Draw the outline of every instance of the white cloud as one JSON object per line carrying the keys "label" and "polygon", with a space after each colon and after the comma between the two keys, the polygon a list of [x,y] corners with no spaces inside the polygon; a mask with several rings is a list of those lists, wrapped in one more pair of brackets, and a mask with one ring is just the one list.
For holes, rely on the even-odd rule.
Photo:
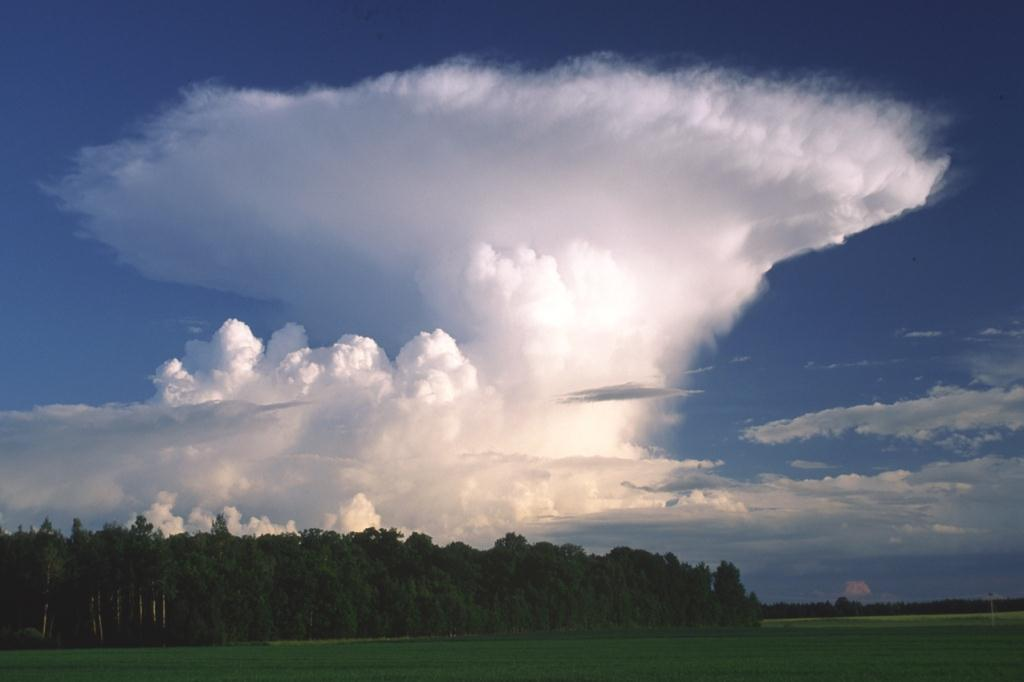
{"label": "white cloud", "polygon": [[943,336],[943,332],[935,330],[919,330],[915,331],[904,331],[901,335],[905,338],[937,338]]}
{"label": "white cloud", "polygon": [[342,532],[358,532],[370,527],[377,528],[382,527],[382,520],[371,501],[362,493],[357,493],[347,505],[343,505],[336,514],[325,514],[324,529],[336,529]]}
{"label": "white cloud", "polygon": [[177,496],[167,491],[160,491],[156,499],[147,512],[143,514],[146,520],[165,535],[173,535],[185,532],[184,519],[179,516],[175,516],[172,512]]}
{"label": "white cloud", "polygon": [[1008,337],[1024,337],[1024,329],[1006,329],[989,327],[979,332],[980,335],[985,336]]}
{"label": "white cloud", "polygon": [[811,361],[805,362],[804,369],[823,370],[829,370],[851,368],[876,367],[901,363],[903,359],[875,360],[868,360],[864,360],[821,364]]}
{"label": "white cloud", "polygon": [[229,532],[236,535],[252,535],[257,536],[269,534],[294,533],[298,531],[295,522],[290,520],[284,525],[275,524],[265,515],[258,517],[253,516],[243,524],[241,511],[232,506],[227,506],[222,510]]}
{"label": "white cloud", "polygon": [[[85,230],[147,276],[284,301],[321,336],[356,328],[393,340],[421,328],[392,358],[370,336],[344,335],[328,346],[311,345],[302,326],[288,325],[263,342],[241,321],[229,320],[207,341],[194,340],[156,371],[156,395],[147,405],[54,406],[0,415],[0,506],[23,515],[50,508],[97,515],[144,508],[156,498],[153,517],[178,527],[168,499],[194,510],[184,527],[203,525],[221,508],[234,532],[274,532],[289,528],[268,518],[349,528],[372,519],[449,538],[489,540],[508,529],[604,515],[653,514],[665,519],[747,517],[754,508],[739,486],[702,465],[673,461],[647,445],[651,432],[672,421],[663,400],[559,401],[590,386],[644,393],[685,390],[687,364],[702,346],[727,329],[760,289],[764,273],[780,259],[828,245],[924,204],[942,176],[948,159],[928,154],[928,118],[902,104],[805,82],[768,81],[710,68],[657,72],[611,60],[582,60],[545,72],[526,72],[459,62],[385,76],[346,88],[314,88],[296,94],[198,86],[127,139],[82,151],[74,171],[52,189],[67,208],[83,216]],[[264,514],[243,522],[239,508]]]}
{"label": "white cloud", "polygon": [[[243,523],[242,513],[234,506],[225,506],[220,513],[224,520],[228,531],[235,535],[247,535],[258,536],[270,534],[297,533],[298,529],[294,521],[290,520],[285,524],[275,524],[266,515],[259,517],[251,516],[248,521]],[[200,507],[194,507],[190,513],[188,523],[184,530],[207,532],[212,528],[216,515]]]}
{"label": "white cloud", "polygon": [[[891,436],[919,441],[935,441],[964,444],[956,436],[957,432],[987,430],[1018,430],[1024,427],[1024,387],[999,388],[976,390],[939,386],[930,391],[925,397],[886,404],[876,403],[829,409],[747,428],[744,432],[744,438],[758,443],[775,444],[818,437],[835,437],[851,431],[863,435]],[[995,439],[990,434],[982,434],[983,442]],[[953,440],[942,441],[941,436],[954,436]]]}

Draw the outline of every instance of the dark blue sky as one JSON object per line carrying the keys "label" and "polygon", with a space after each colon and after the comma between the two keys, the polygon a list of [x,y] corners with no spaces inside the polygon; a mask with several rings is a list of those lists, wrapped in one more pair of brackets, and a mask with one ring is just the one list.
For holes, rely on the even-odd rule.
{"label": "dark blue sky", "polygon": [[[1018,205],[1024,173],[1024,48],[1024,9],[1013,3],[588,2],[302,3],[178,2],[159,7],[144,3],[9,2],[0,6],[0,72],[4,93],[0,116],[0,316],[0,410],[20,410],[53,403],[129,403],[150,398],[154,370],[192,338],[206,338],[228,317],[243,319],[263,338],[295,316],[284,305],[181,284],[154,281],[119,263],[113,248],[78,236],[82,223],[43,188],[66,175],[78,150],[130,136],[144,120],[178,103],[181,89],[197,83],[294,91],[314,83],[342,87],[382,73],[429,65],[460,55],[540,70],[572,57],[606,51],[661,67],[704,64],[785,79],[818,76],[843,82],[843,88],[907,101],[943,121],[932,142],[952,159],[942,192],[923,209],[849,239],[847,244],[778,263],[767,276],[767,288],[728,334],[703,351],[690,386],[704,391],[681,405],[686,419],[658,439],[674,456],[727,460],[723,473],[742,481],[764,473],[794,474],[787,462],[801,458],[869,476],[880,468],[915,469],[942,457],[1020,454],[1024,436],[1012,428],[969,452],[936,450],[933,443],[851,435],[768,446],[740,438],[746,427],[835,407],[920,398],[935,386],[975,387],[978,356],[1018,358],[1024,314],[1024,237]],[[311,328],[311,343],[324,344],[349,331],[376,336],[392,358],[410,335],[384,332],[365,314]],[[1020,563],[1004,561],[1011,587]],[[937,331],[942,335],[907,337],[913,331]]]}

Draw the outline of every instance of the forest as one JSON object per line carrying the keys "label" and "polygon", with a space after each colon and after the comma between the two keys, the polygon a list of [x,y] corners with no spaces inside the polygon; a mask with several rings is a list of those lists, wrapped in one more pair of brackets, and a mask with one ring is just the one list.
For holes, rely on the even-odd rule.
{"label": "forest", "polygon": [[922,602],[882,602],[864,603],[844,597],[840,597],[834,601],[795,603],[780,602],[762,605],[762,615],[766,619],[803,618],[830,618],[856,616],[940,615],[955,614],[987,613],[991,610],[1000,613],[1012,611],[1024,611],[1024,598],[963,599],[946,599]]}
{"label": "forest", "polygon": [[440,547],[428,535],[373,528],[346,534],[312,529],[283,535],[233,536],[220,516],[209,531],[165,536],[140,515],[130,527],[111,523],[94,532],[76,519],[67,537],[47,520],[37,529],[0,532],[0,646],[41,646],[164,645],[364,637],[440,636],[537,631],[683,626],[758,625],[761,615],[758,598],[744,589],[737,566],[725,561],[713,569],[702,563],[690,566],[674,556],[621,547],[596,556],[572,544],[532,543],[511,532],[483,551],[457,541]]}

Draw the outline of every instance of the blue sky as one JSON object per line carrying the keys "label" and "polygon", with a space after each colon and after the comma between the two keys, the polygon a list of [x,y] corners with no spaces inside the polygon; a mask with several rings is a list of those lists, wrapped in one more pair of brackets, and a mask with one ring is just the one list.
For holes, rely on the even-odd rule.
{"label": "blue sky", "polygon": [[[855,11],[796,3],[177,4],[155,9],[41,2],[0,8],[0,65],[6,86],[0,167],[0,409],[7,411],[2,456],[16,487],[0,488],[0,523],[31,523],[46,514],[65,522],[76,512],[94,523],[146,511],[201,525],[204,515],[230,505],[246,516],[302,526],[367,518],[443,536],[485,537],[513,524],[535,537],[556,537],[601,549],[618,543],[675,551],[686,559],[734,558],[767,598],[835,598],[846,581],[867,580],[876,596],[924,597],[1022,590],[1024,548],[1014,505],[989,509],[930,491],[968,485],[993,500],[1012,499],[1021,491],[1024,241],[1014,204],[1022,174],[1020,11],[997,4],[937,9],[927,2],[859,7]],[[503,390],[499,371],[487,369],[530,347],[530,339],[510,349],[486,339],[517,334],[489,312],[466,318],[433,266],[462,244],[430,211],[458,223],[464,215],[436,202],[416,211],[436,237],[428,264],[373,241],[342,250],[294,254],[216,202],[228,183],[190,193],[166,183],[138,192],[107,192],[102,166],[79,157],[82,148],[135,153],[119,143],[155,145],[191,97],[210,96],[214,114],[229,118],[234,88],[284,94],[297,99],[312,86],[340,89],[389,73],[436,66],[454,58],[472,59],[469,74],[495,73],[512,92],[541,87],[514,74],[550,74],[567,60],[607,52],[609,83],[630,67],[650,74],[711,72],[716,84],[756,79],[745,96],[769,104],[773,87],[784,87],[795,112],[835,117],[846,107],[911,107],[910,124],[894,127],[894,144],[919,136],[907,153],[919,161],[949,159],[925,205],[822,250],[814,239],[771,265],[756,293],[721,314],[736,321],[677,322],[686,330],[657,354],[658,376],[586,370],[568,389],[593,389],[597,384],[647,383],[700,391],[681,398],[611,402],[590,418],[574,412],[571,424],[620,423],[637,431],[625,439],[711,478],[639,481],[647,474],[621,473],[647,497],[609,494],[590,507],[569,492],[550,492],[563,477],[587,478],[585,461],[578,470],[530,465],[553,497],[533,508],[522,501],[544,497],[525,483],[508,514],[474,527],[466,519],[481,514],[468,501],[462,510],[440,509],[435,526],[424,520],[432,496],[411,466],[406,482],[420,494],[380,490],[374,467],[333,472],[340,493],[320,508],[294,503],[312,487],[272,491],[258,477],[301,476],[282,464],[291,457],[361,457],[364,436],[337,453],[322,425],[344,406],[322,399],[324,413],[277,429],[298,436],[260,458],[270,469],[209,454],[241,447],[236,434],[251,430],[246,410],[287,401],[275,392],[224,393],[195,387],[225,368],[191,340],[209,340],[230,317],[265,342],[288,321],[305,325],[309,348],[331,346],[343,333],[372,337],[392,364],[411,338],[422,357],[440,357],[447,390]],[[490,262],[543,277],[543,257],[563,247],[539,233],[492,228],[497,254]],[[89,460],[88,450],[50,441],[56,432],[132,453],[133,463],[175,450],[205,452],[154,467],[171,471],[164,480],[146,478],[121,461]],[[454,447],[546,457],[561,446],[537,423],[529,405],[505,420],[535,425],[537,437],[489,441],[480,435]],[[750,521],[709,516],[713,503],[690,519],[649,517],[645,506],[718,501],[720,512],[802,504],[794,516]],[[46,501],[61,489],[63,460],[107,474],[92,481],[80,512]],[[244,158],[261,137],[231,139],[211,174],[245,177]],[[486,497],[488,482],[513,475],[495,464],[450,462]],[[165,360],[181,357],[189,374],[189,403],[173,405]],[[861,523],[875,531],[843,537],[808,520],[837,505],[836,529]],[[217,266],[252,247],[267,269],[216,273]],[[210,430],[202,446],[160,432],[164,420]],[[374,160],[375,134],[388,128],[352,119],[371,137],[341,149]],[[301,178],[316,148],[290,146],[283,157]],[[114,411],[68,415],[33,406],[118,404]],[[609,163],[635,163],[639,178],[659,178],[627,149],[615,151]],[[128,232],[110,216],[126,212],[154,227]],[[461,350],[415,334],[443,327]],[[868,418],[858,411],[822,416],[821,411],[880,403]],[[216,337],[233,348],[252,347],[243,331]],[[861,513],[891,500],[891,523]],[[570,365],[588,354],[566,331]],[[407,434],[410,424],[384,421],[375,432]],[[197,414],[200,397],[236,401]],[[497,165],[501,157],[463,152],[473,163]],[[847,140],[873,131],[835,124]],[[752,429],[782,420],[768,441]],[[510,168],[531,168],[530,146]],[[223,483],[216,491],[189,482],[202,477]],[[365,405],[345,418],[373,422]],[[426,150],[416,177],[433,174]],[[665,272],[673,272],[674,253],[661,253]],[[601,278],[601,256],[585,256]],[[528,246],[542,266],[514,251]],[[589,235],[596,250],[615,242]],[[981,415],[950,427],[958,413]],[[774,550],[750,538],[777,538]],[[325,483],[311,497],[323,498],[332,488]],[[493,205],[475,207],[472,216],[486,215]]]}

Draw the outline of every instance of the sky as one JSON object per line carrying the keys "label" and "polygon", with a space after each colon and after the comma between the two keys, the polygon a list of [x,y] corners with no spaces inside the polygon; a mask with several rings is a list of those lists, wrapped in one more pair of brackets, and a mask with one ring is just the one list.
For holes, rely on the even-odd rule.
{"label": "sky", "polygon": [[377,524],[485,546],[508,531],[603,552],[620,544],[673,553],[687,562],[733,560],[763,600],[912,599],[1024,593],[1024,243],[1016,197],[1022,176],[1021,10],[1004,3],[941,7],[922,2],[810,7],[803,3],[289,3],[178,3],[165,7],[40,2],[0,7],[0,68],[5,86],[0,116],[0,525],[126,522],[141,512],[166,533],[202,530],[221,512],[235,533],[283,532],[314,526],[346,532]]}

